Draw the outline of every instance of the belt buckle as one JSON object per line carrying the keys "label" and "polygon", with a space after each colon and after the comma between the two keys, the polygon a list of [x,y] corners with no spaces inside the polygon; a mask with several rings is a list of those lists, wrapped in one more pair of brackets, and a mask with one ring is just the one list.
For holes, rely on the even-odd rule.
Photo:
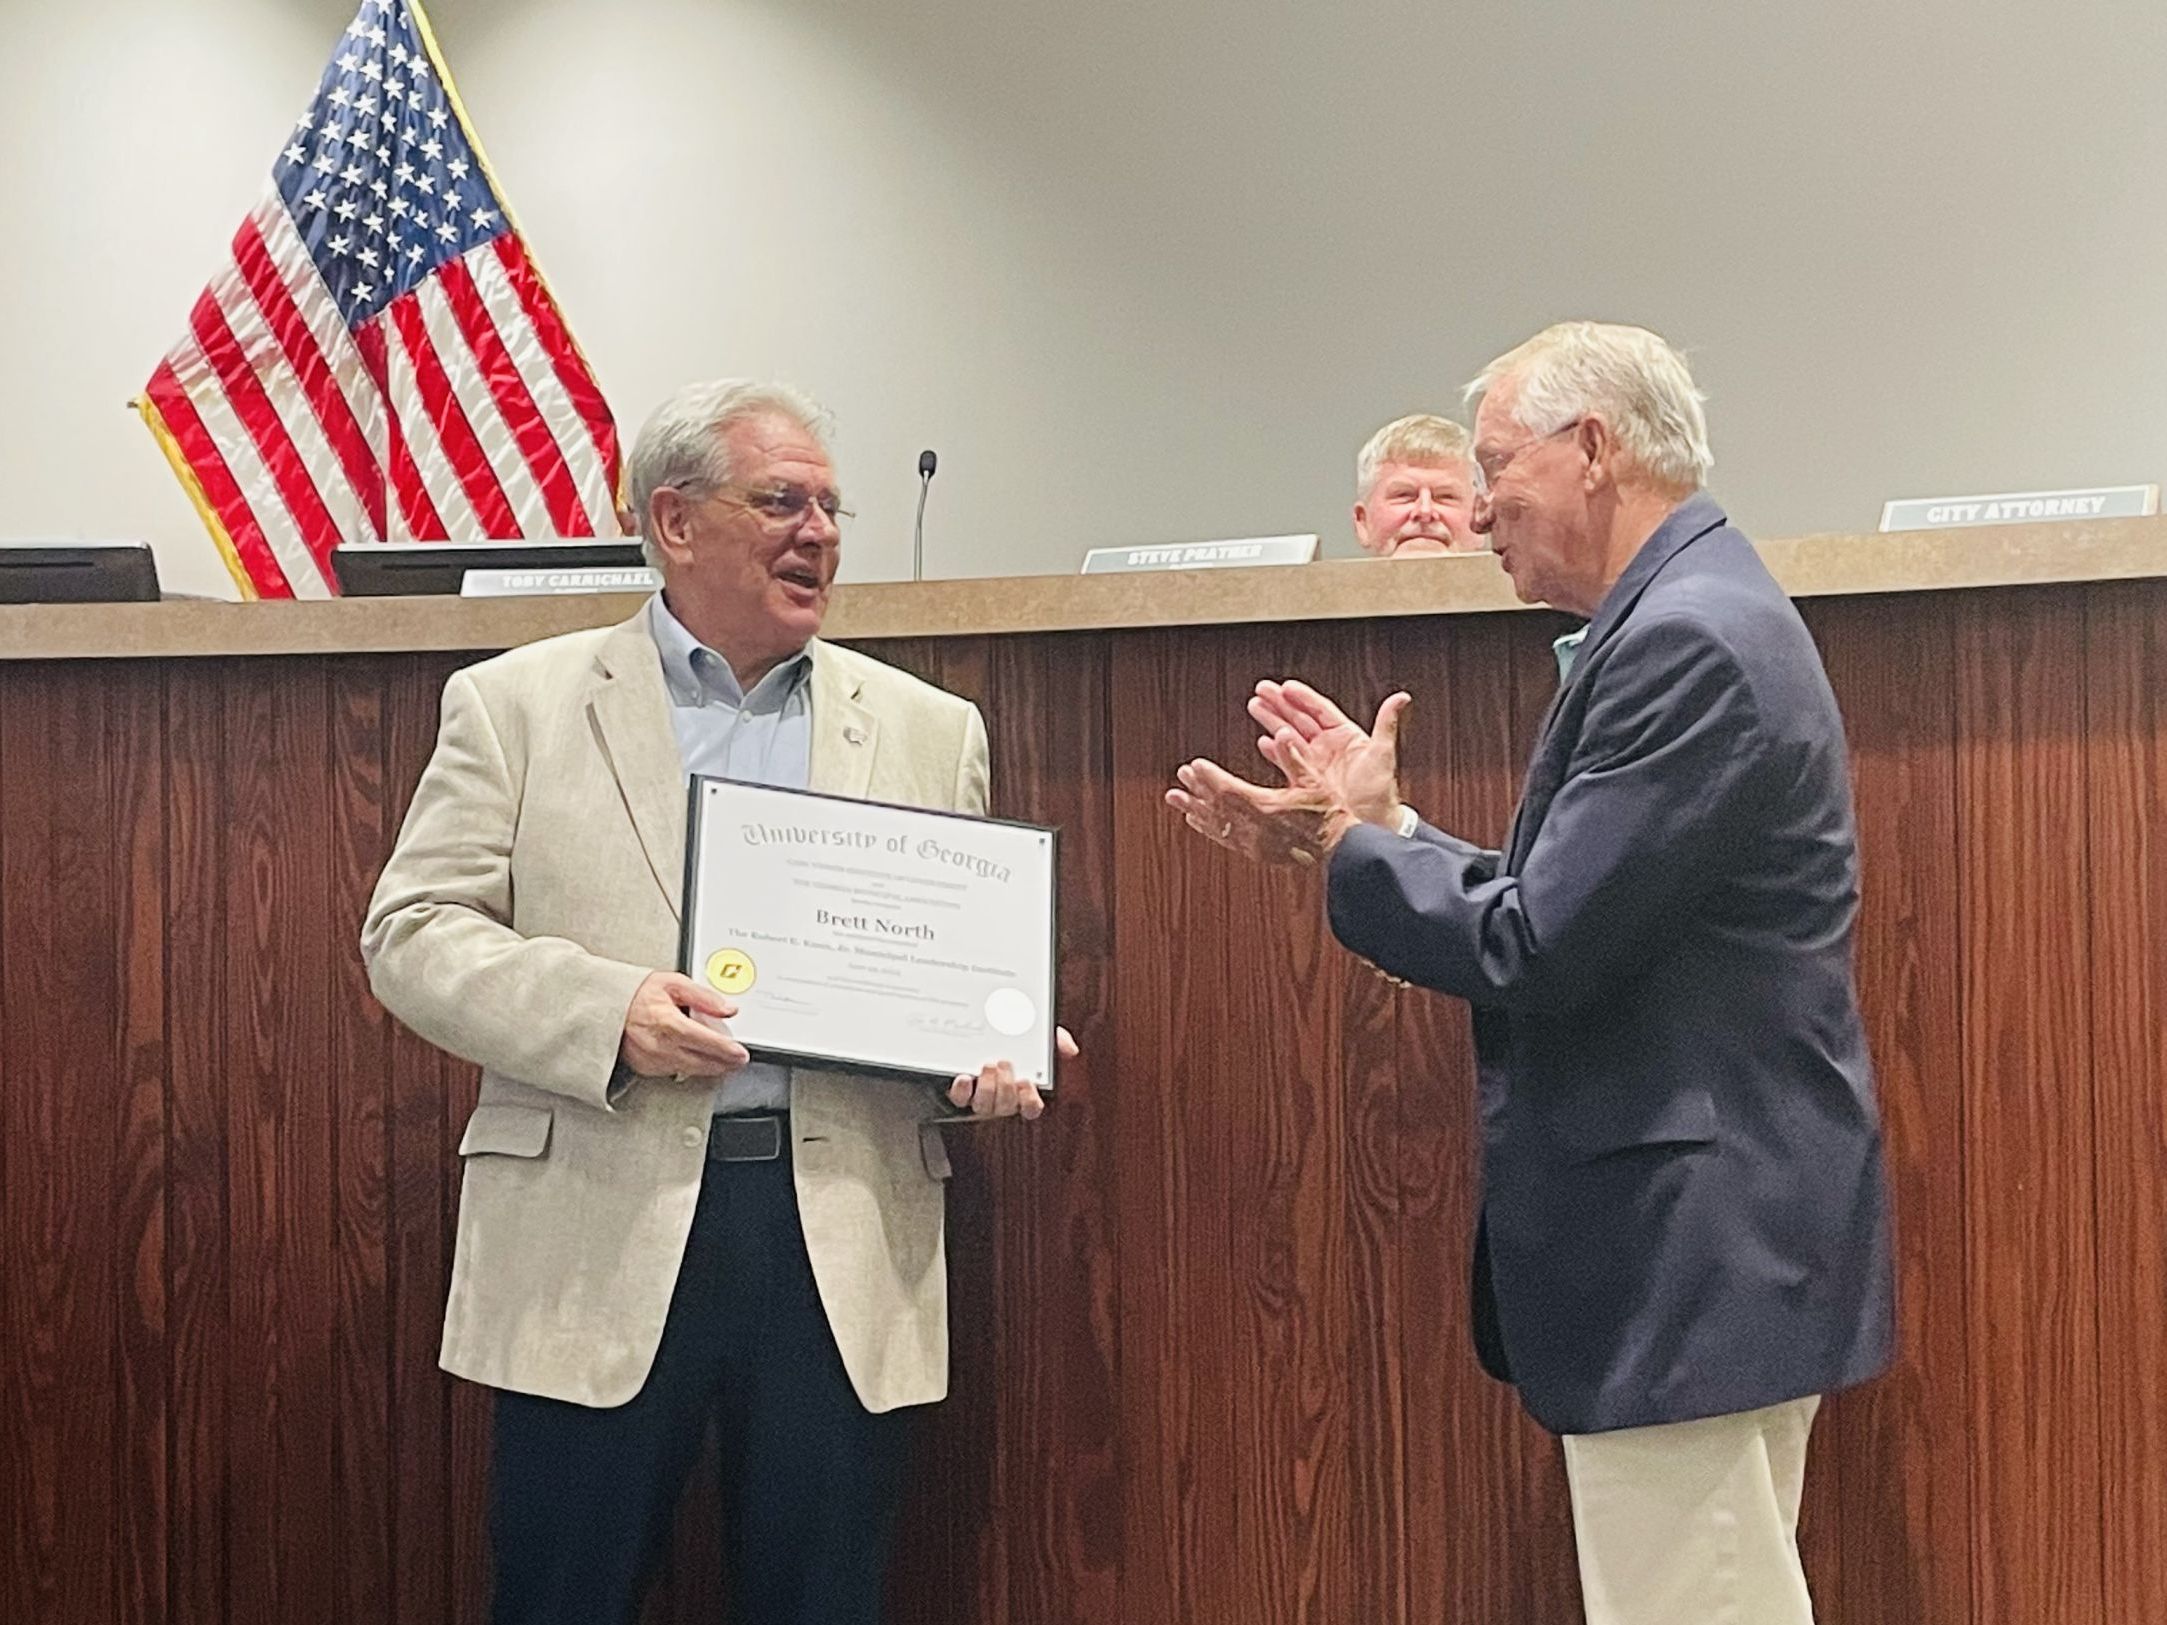
{"label": "belt buckle", "polygon": [[777,1160],[783,1151],[782,1119],[775,1115],[733,1117],[718,1114],[711,1119],[708,1147],[709,1160],[723,1162],[760,1162]]}

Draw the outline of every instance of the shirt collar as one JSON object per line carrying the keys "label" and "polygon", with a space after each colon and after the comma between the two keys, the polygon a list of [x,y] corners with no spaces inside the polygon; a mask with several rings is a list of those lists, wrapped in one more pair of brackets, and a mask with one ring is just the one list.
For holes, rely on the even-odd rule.
{"label": "shirt collar", "polygon": [[746,696],[726,656],[700,642],[676,617],[659,591],[650,600],[650,628],[660,656],[665,683],[674,705],[697,708],[719,701],[730,708],[755,711],[780,711],[806,678],[812,662],[806,649],[775,666]]}
{"label": "shirt collar", "polygon": [[1589,627],[1584,626],[1574,631],[1555,638],[1552,645],[1554,657],[1557,663],[1561,681],[1569,677],[1582,645],[1587,638]]}

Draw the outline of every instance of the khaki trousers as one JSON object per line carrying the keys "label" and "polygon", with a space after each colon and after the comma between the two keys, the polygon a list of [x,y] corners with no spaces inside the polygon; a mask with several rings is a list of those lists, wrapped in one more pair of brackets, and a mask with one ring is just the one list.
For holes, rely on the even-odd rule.
{"label": "khaki trousers", "polygon": [[1750,1412],[1563,1439],[1588,1625],[1812,1625],[1812,1610],[1798,1553],[1796,1531],[1808,1435],[1820,1402],[1817,1395]]}

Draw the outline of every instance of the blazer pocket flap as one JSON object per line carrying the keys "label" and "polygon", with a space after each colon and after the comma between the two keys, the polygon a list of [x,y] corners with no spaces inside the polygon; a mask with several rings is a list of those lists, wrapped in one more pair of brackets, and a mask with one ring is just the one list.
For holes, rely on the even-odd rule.
{"label": "blazer pocket flap", "polygon": [[541,1157],[549,1145],[554,1113],[547,1108],[508,1103],[485,1103],[476,1107],[467,1125],[458,1149],[460,1156],[495,1155],[529,1158]]}
{"label": "blazer pocket flap", "polygon": [[1620,1152],[1654,1146],[1707,1144],[1715,1139],[1717,1126],[1713,1097],[1706,1089],[1693,1088],[1675,1091],[1626,1111],[1615,1111],[1592,1123],[1584,1116],[1568,1122],[1563,1133],[1573,1161],[1583,1162]]}
{"label": "blazer pocket flap", "polygon": [[938,1124],[928,1123],[920,1126],[921,1154],[927,1176],[937,1181],[946,1181],[952,1177],[952,1165],[944,1133]]}

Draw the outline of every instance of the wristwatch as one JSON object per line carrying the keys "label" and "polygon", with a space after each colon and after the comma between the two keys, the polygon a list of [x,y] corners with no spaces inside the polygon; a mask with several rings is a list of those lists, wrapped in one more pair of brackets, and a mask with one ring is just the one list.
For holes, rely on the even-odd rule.
{"label": "wristwatch", "polygon": [[1394,826],[1397,834],[1403,838],[1412,838],[1420,822],[1419,814],[1409,805],[1403,802],[1397,805],[1394,817]]}

